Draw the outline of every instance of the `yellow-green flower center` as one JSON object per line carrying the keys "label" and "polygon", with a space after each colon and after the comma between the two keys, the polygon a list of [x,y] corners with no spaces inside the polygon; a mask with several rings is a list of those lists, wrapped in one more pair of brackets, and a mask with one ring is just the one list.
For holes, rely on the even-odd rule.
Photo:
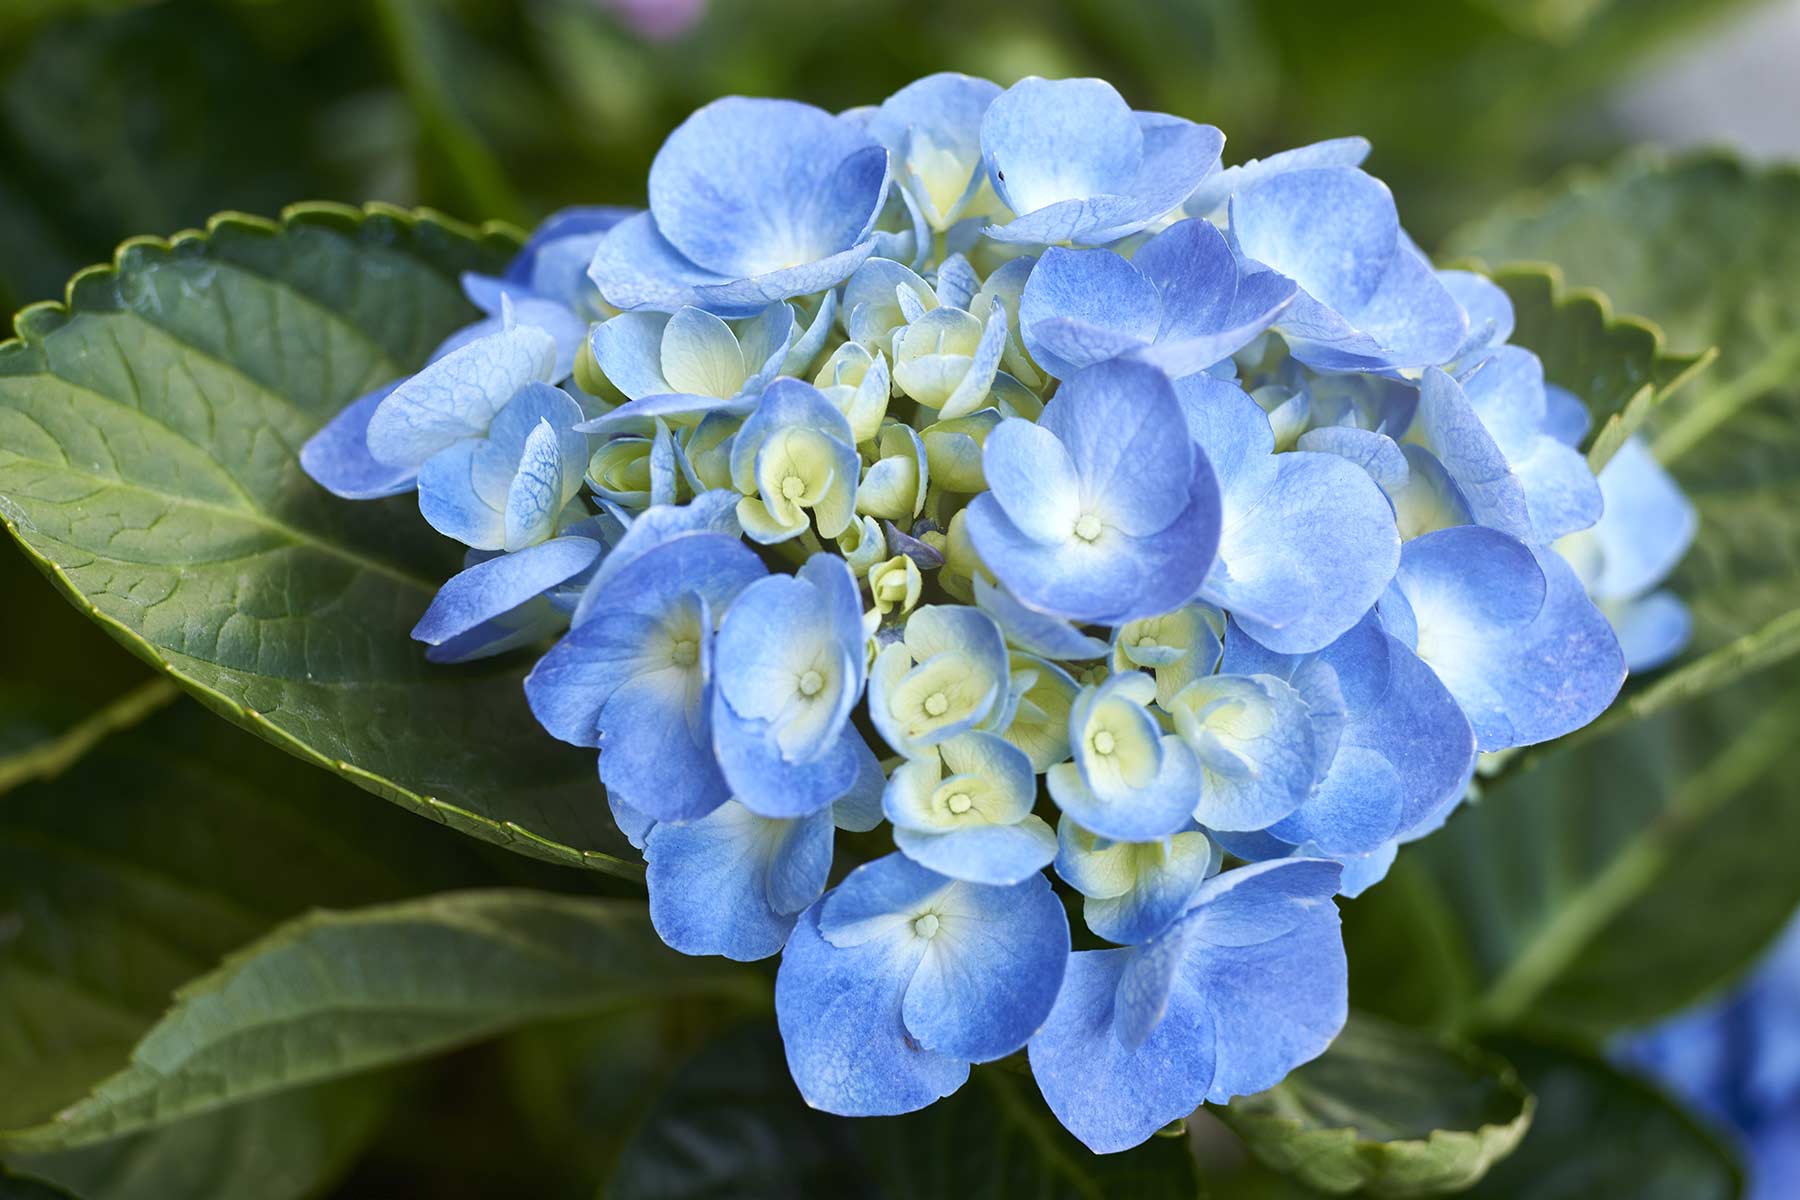
{"label": "yellow-green flower center", "polygon": [[968,811],[972,805],[972,798],[966,792],[955,792],[946,799],[946,806],[952,814],[960,815]]}
{"label": "yellow-green flower center", "polygon": [[1102,730],[1093,737],[1093,748],[1099,755],[1111,755],[1116,747],[1115,737],[1110,731]]}
{"label": "yellow-green flower center", "polygon": [[1102,525],[1099,518],[1090,513],[1081,516],[1075,524],[1074,532],[1077,537],[1085,541],[1094,541],[1102,531]]}
{"label": "yellow-green flower center", "polygon": [[798,474],[790,474],[783,479],[780,486],[781,494],[790,501],[798,501],[806,492],[806,483]]}
{"label": "yellow-green flower center", "polygon": [[824,680],[821,674],[815,670],[808,670],[799,678],[798,687],[803,696],[810,697],[817,695],[822,689],[824,685]]}
{"label": "yellow-green flower center", "polygon": [[698,656],[698,649],[696,640],[686,638],[674,640],[670,648],[669,656],[672,663],[677,666],[686,667],[694,665]]}
{"label": "yellow-green flower center", "polygon": [[934,692],[927,696],[923,703],[923,708],[927,714],[934,717],[943,715],[947,711],[949,704],[948,698],[941,692]]}

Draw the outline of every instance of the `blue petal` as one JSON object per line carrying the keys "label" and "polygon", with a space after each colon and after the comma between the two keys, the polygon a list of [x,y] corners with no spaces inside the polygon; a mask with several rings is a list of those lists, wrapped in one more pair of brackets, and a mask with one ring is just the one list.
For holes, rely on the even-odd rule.
{"label": "blue petal", "polygon": [[1311,792],[1315,779],[1314,738],[1307,705],[1290,685],[1272,676],[1215,675],[1198,680],[1175,697],[1175,719],[1182,736],[1198,759],[1205,777],[1193,810],[1194,818],[1207,827],[1226,831],[1265,828],[1296,810]]}
{"label": "blue petal", "polygon": [[824,890],[832,856],[832,823],[825,813],[790,821],[764,819],[729,801],[705,817],[683,824],[658,823],[644,841],[651,919],[661,939],[673,948],[690,955],[718,954],[739,961],[753,961],[777,953],[785,943],[799,913],[818,899]]}
{"label": "blue petal", "polygon": [[650,208],[659,231],[685,258],[711,272],[744,279],[826,259],[863,241],[882,206],[887,186],[887,151],[855,125],[812,106],[785,100],[727,97],[699,109],[671,134],[657,154],[649,175]]}
{"label": "blue petal", "polygon": [[604,787],[630,797],[634,805],[660,822],[686,821],[703,817],[724,802],[731,793],[710,751],[706,698],[696,683],[703,684],[704,675],[665,664],[661,669],[639,669],[612,691],[598,714],[599,774]]}
{"label": "blue petal", "polygon": [[527,285],[545,295],[560,296],[559,292],[545,286],[540,260],[546,249],[554,244],[583,239],[593,242],[618,223],[635,214],[637,210],[619,206],[573,206],[553,212],[536,227],[519,253],[508,266],[505,276],[507,282]]}
{"label": "blue petal", "polygon": [[430,365],[396,387],[376,409],[369,422],[368,451],[378,462],[398,468],[416,468],[432,455],[465,438],[484,436],[494,416],[528,383],[553,381],[557,345],[548,333],[530,326],[517,326],[474,341]]}
{"label": "blue petal", "polygon": [[[1462,526],[1427,534],[1407,544],[1395,584],[1416,628],[1416,651],[1433,669],[1465,711],[1483,751],[1547,741],[1585,725],[1609,705],[1623,682],[1625,667],[1618,641],[1566,562],[1552,552],[1535,552],[1503,534],[1478,526]],[[1384,621],[1392,604],[1385,597],[1382,606]]]}
{"label": "blue petal", "polygon": [[968,1062],[924,1049],[908,1034],[900,1016],[905,992],[925,948],[908,933],[905,937],[875,938],[851,946],[835,946],[819,934],[820,904],[800,917],[784,949],[775,987],[776,1014],[791,1074],[808,1106],[843,1116],[893,1115],[918,1110],[957,1090],[968,1077]]}
{"label": "blue petal", "polygon": [[661,344],[669,319],[668,315],[660,312],[624,312],[596,326],[590,336],[590,345],[597,363],[609,382],[630,400],[671,393],[677,390],[663,377],[661,365]]}
{"label": "blue petal", "polygon": [[1128,193],[1142,163],[1144,138],[1133,112],[1111,85],[1099,79],[1069,79],[1053,81],[1033,76],[1020,80],[990,103],[981,123],[980,139],[995,191],[1014,213],[1022,216],[1064,201]]}
{"label": "blue petal", "polygon": [[939,874],[968,882],[1003,886],[1017,884],[1041,872],[1056,856],[1056,837],[1045,821],[1029,814],[1022,821],[1011,825],[979,825],[941,833],[901,828],[894,829],[895,844],[910,859]]}
{"label": "blue petal", "polygon": [[[959,881],[934,900],[930,910],[939,923],[907,989],[901,1014],[907,1030],[923,1048],[977,1062],[993,1061],[1022,1048],[1043,1023],[1055,1001],[1071,952],[1066,912],[1044,876],[1037,874],[1016,885],[1001,887]],[[896,855],[864,869],[877,869],[890,862],[904,863],[909,870],[922,870]]]}
{"label": "blue petal", "polygon": [[1692,635],[1692,617],[1686,605],[1674,593],[1659,591],[1623,604],[1607,614],[1620,643],[1627,667],[1633,671],[1646,671],[1665,664],[1685,648]]}
{"label": "blue petal", "polygon": [[504,549],[505,525],[502,512],[483,496],[476,482],[486,446],[480,439],[468,438],[434,454],[420,467],[418,475],[420,513],[436,531],[476,549],[494,551]]}
{"label": "blue petal", "polygon": [[1193,217],[1209,217],[1221,211],[1233,194],[1269,177],[1295,170],[1333,166],[1357,167],[1366,159],[1371,149],[1370,143],[1362,137],[1344,137],[1320,142],[1277,153],[1261,160],[1251,159],[1242,164],[1214,172],[1197,187],[1185,203],[1184,210]]}
{"label": "blue petal", "polygon": [[1096,1153],[1114,1153],[1141,1144],[1170,1122],[1189,1115],[1204,1099],[1214,1072],[1214,1021],[1205,1003],[1178,979],[1160,1019],[1142,1043],[1128,1048],[1114,1032],[1120,983],[1136,952],[1119,949],[1077,952],[1071,956],[1055,1007],[1028,1047],[1032,1073],[1049,1107],[1074,1136]]}
{"label": "blue petal", "polygon": [[1180,436],[1184,423],[1181,407],[1166,377],[1156,368],[1118,361],[1092,367],[1067,380],[1041,415],[1040,423],[1066,446],[1091,509],[1105,524],[1131,536],[1149,536],[1168,527],[1189,505],[1195,455],[1187,440]]}
{"label": "blue petal", "polygon": [[1505,344],[1512,335],[1515,317],[1510,298],[1503,289],[1486,277],[1472,272],[1446,270],[1437,272],[1437,278],[1467,314],[1468,336],[1452,358],[1456,362],[1468,361],[1483,351]]}
{"label": "blue petal", "polygon": [[1230,200],[1230,230],[1240,252],[1292,278],[1314,300],[1343,315],[1357,312],[1374,296],[1399,245],[1399,223],[1392,195],[1385,185],[1355,167],[1322,167],[1275,173],[1237,192]]}
{"label": "blue petal", "polygon": [[1588,582],[1595,596],[1618,598],[1635,596],[1655,586],[1672,571],[1694,540],[1698,525],[1696,510],[1667,471],[1659,465],[1643,440],[1627,439],[1599,474],[1599,485],[1604,498],[1604,512],[1592,531],[1601,551],[1599,574]]}
{"label": "blue petal", "polygon": [[411,633],[415,639],[435,646],[488,620],[500,616],[586,569],[598,558],[602,548],[599,542],[581,536],[552,539],[520,552],[486,560],[458,574],[445,583]]}
{"label": "blue petal", "polygon": [[1153,342],[1165,317],[1157,288],[1135,265],[1109,250],[1072,250],[1052,246],[1030,272],[1018,306],[1021,335],[1034,360],[1056,379],[1067,379],[1081,369]]}
{"label": "blue petal", "polygon": [[[740,532],[735,513],[738,496],[726,488],[701,493],[685,506],[655,506],[636,516],[600,564],[573,614],[572,624],[579,626],[592,614],[611,581],[633,562],[661,544],[688,533],[701,532],[719,533],[735,541]],[[724,605],[714,606],[722,612]]]}
{"label": "blue petal", "polygon": [[[873,115],[868,126],[870,134],[886,145],[900,166],[907,191],[936,228],[960,211],[956,201],[967,201],[986,177],[981,167],[980,127],[983,114],[1002,89],[988,80],[947,72],[928,76],[902,88],[887,99]],[[927,181],[919,175],[945,158],[953,165],[950,179]],[[947,191],[956,193],[950,204],[940,203]],[[965,180],[959,191],[955,186],[957,177]]]}
{"label": "blue petal", "polygon": [[300,464],[312,478],[334,494],[352,500],[374,499],[407,492],[416,486],[416,468],[387,466],[373,458],[368,449],[368,424],[378,406],[402,381],[397,381],[358,398],[307,440],[300,452]]}
{"label": "blue petal", "polygon": [[982,467],[991,495],[1011,523],[1025,536],[1039,542],[1058,543],[1069,537],[1080,515],[1080,481],[1068,449],[1051,431],[1040,425],[1015,417],[1002,422],[991,431],[983,447]]}
{"label": "blue petal", "polygon": [[1336,908],[1330,898],[1339,885],[1339,865],[1321,860],[1294,859],[1239,868],[1210,880],[1187,922],[1194,945],[1183,965],[1192,988],[1204,996],[1214,1022],[1214,1071],[1205,1099],[1215,1103],[1274,1087],[1295,1067],[1322,1054],[1342,1028],[1347,1016],[1347,970]]}
{"label": "blue petal", "polygon": [[1194,376],[1177,384],[1177,393],[1188,401],[1189,429],[1222,478],[1224,515],[1217,561],[1199,594],[1228,611],[1260,642],[1281,652],[1300,653],[1322,648],[1354,625],[1378,600],[1399,562],[1400,546],[1391,506],[1367,473],[1337,456],[1296,451],[1272,456],[1273,435],[1258,405],[1238,390],[1227,399],[1216,385]]}
{"label": "blue petal", "polygon": [[1108,653],[1107,643],[1081,632],[1072,624],[1059,618],[1041,613],[1024,605],[1003,588],[996,587],[977,575],[974,581],[974,590],[977,606],[998,624],[1009,644],[1029,654],[1054,660],[1077,661],[1099,658]]}
{"label": "blue petal", "polygon": [[791,762],[782,755],[766,723],[739,718],[716,691],[713,706],[713,748],[733,796],[759,815],[785,818],[800,817],[826,808],[855,785],[861,766],[860,737],[853,728],[844,728],[819,756],[804,762]]}

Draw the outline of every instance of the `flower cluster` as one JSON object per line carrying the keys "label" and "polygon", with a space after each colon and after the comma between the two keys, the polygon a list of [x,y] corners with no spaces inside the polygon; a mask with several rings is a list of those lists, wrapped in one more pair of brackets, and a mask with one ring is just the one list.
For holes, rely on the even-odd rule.
{"label": "flower cluster", "polygon": [[1218,129],[1129,107],[1104,81],[934,77],[839,116],[783,100],[725,98],[698,111],[670,135],[650,170],[647,211],[577,210],[547,222],[504,277],[465,281],[489,319],[453,337],[421,372],[358,401],[305,448],[307,470],[347,498],[416,491],[426,520],[470,549],[415,631],[446,662],[559,638],[526,679],[527,701],[552,735],[599,751],[599,775],[618,824],[644,852],[655,928],[677,950],[749,960],[780,954],[776,1007],[794,1078],[811,1105],[845,1115],[904,1113],[957,1090],[972,1066],[1022,1050],[1056,1115],[1096,1151],[1130,1147],[1202,1103],[1265,1089],[1326,1047],[1345,1019],[1346,969],[1334,901],[1382,877],[1398,845],[1436,828],[1465,793],[1480,754],[1552,739],[1592,720],[1616,695],[1628,666],[1609,614],[1640,662],[1671,654],[1685,633],[1680,607],[1652,588],[1685,547],[1684,501],[1636,445],[1598,481],[1577,449],[1586,415],[1510,337],[1507,296],[1478,275],[1435,270],[1401,229],[1389,190],[1359,168],[1368,144],[1346,138],[1223,169]]}

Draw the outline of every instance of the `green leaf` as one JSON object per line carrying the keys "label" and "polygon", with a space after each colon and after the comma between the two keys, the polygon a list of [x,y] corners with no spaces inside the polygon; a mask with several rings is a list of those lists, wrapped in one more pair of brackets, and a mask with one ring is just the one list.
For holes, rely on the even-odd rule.
{"label": "green leaf", "polygon": [[41,1121],[125,1063],[134,1044],[166,1008],[170,992],[213,967],[225,953],[318,903],[371,904],[486,878],[476,844],[374,803],[323,772],[296,771],[286,755],[228,728],[186,700],[128,732],[107,737],[55,781],[26,784],[0,797],[0,1080],[0,1129]]}
{"label": "green leaf", "polygon": [[1378,887],[1351,907],[1370,905],[1372,915],[1349,922],[1364,932],[1386,925],[1396,944],[1412,940],[1410,908],[1442,907],[1460,930],[1473,977],[1455,1002],[1449,1022],[1463,1026],[1548,1029],[1596,1039],[1667,1016],[1726,984],[1750,964],[1800,903],[1800,876],[1792,868],[1792,848],[1800,838],[1800,811],[1790,786],[1800,759],[1793,737],[1800,706],[1773,688],[1743,687],[1677,713],[1662,713],[1582,745],[1541,755],[1506,776],[1431,837],[1403,850],[1396,874],[1414,873],[1404,898]]}
{"label": "green leaf", "polygon": [[1538,1118],[1516,1152],[1498,1164],[1483,1182],[1465,1195],[1475,1200],[1592,1200],[1597,1197],[1629,1197],[1633,1200],[1732,1200],[1740,1194],[1741,1174],[1731,1152],[1664,1096],[1585,1053],[1510,1037],[1493,1045],[1514,1065],[1538,1099]]}
{"label": "green leaf", "polygon": [[72,1194],[58,1187],[43,1181],[7,1173],[4,1168],[0,1168],[0,1200],[78,1200]]}
{"label": "green leaf", "polygon": [[1219,1114],[1263,1162],[1331,1195],[1363,1190],[1375,1196],[1422,1196],[1466,1189],[1516,1146],[1533,1120],[1533,1101],[1506,1062],[1456,1041],[1414,1031],[1356,1014],[1324,1055],[1297,1069],[1271,1091],[1234,1100]]}
{"label": "green leaf", "polygon": [[1673,583],[1695,611],[1697,643],[1703,650],[1745,636],[1795,608],[1800,591],[1800,524],[1791,519],[1800,498],[1800,240],[1792,214],[1800,203],[1800,172],[1788,167],[1752,168],[1721,154],[1675,157],[1640,152],[1601,172],[1576,172],[1547,190],[1512,202],[1450,238],[1451,250],[1498,260],[1554,260],[1571,284],[1602,289],[1620,308],[1656,321],[1677,353],[1717,346],[1719,359],[1698,385],[1651,417],[1655,452],[1674,470],[1699,509],[1703,533]]}
{"label": "green leaf", "polygon": [[543,859],[639,877],[639,871],[608,853],[624,845],[607,814],[588,753],[557,743],[537,727],[521,695],[518,660],[459,667],[430,666],[407,633],[457,559],[404,498],[374,504],[339,501],[304,476],[295,457],[306,437],[354,397],[417,366],[440,338],[473,315],[455,281],[459,270],[495,267],[511,242],[499,233],[479,234],[430,215],[316,205],[290,210],[279,224],[230,215],[169,242],[128,242],[112,267],[83,273],[70,284],[67,306],[37,306],[17,319],[24,341],[0,345],[0,517],[46,573],[111,634],[229,719],[375,793],[458,829]]}
{"label": "green leaf", "polygon": [[[394,1099],[393,1081],[380,1075],[291,1090],[90,1147],[19,1159],[17,1166],[89,1200],[242,1200],[301,1200],[316,1195],[338,1178],[378,1131]],[[7,1196],[0,1182],[0,1200]]]}
{"label": "green leaf", "polygon": [[1678,354],[1667,347],[1661,330],[1643,319],[1615,314],[1607,296],[1590,288],[1569,288],[1558,268],[1544,264],[1514,263],[1495,269],[1475,263],[1509,294],[1515,313],[1514,341],[1533,350],[1543,361],[1547,380],[1572,392],[1586,404],[1593,418],[1592,463],[1597,471],[1624,440],[1624,434],[1710,363],[1711,350]]}
{"label": "green leaf", "polygon": [[87,1145],[289,1088],[351,1075],[467,1044],[533,1020],[611,1009],[674,994],[706,993],[750,999],[762,996],[762,984],[738,965],[681,956],[661,945],[641,903],[582,899],[530,891],[453,892],[417,901],[303,916],[231,955],[219,969],[181,988],[169,1013],[137,1043],[128,1066],[48,1122],[0,1136],[0,1151],[17,1155]]}

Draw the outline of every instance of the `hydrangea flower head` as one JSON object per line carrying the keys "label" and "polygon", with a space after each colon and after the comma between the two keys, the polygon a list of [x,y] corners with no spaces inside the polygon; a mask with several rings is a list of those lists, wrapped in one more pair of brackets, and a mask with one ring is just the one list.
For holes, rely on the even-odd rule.
{"label": "hydrangea flower head", "polygon": [[416,493],[423,518],[468,549],[414,633],[446,662],[537,647],[523,700],[554,737],[598,752],[596,798],[646,859],[651,923],[676,950],[749,961],[777,956],[775,1013],[802,1096],[843,1116],[908,1113],[958,1089],[973,1066],[1024,1051],[1050,1110],[1094,1151],[1121,1151],[1202,1105],[1270,1087],[1327,1046],[1345,1021],[1346,969],[1335,899],[1378,884],[1402,845],[1441,826],[1465,795],[1480,753],[1554,739],[1597,717],[1633,666],[1666,660],[1686,638],[1686,613],[1661,584],[1692,538],[1693,510],[1643,447],[1628,442],[1596,480],[1581,449],[1587,415],[1518,345],[1506,293],[1476,274],[1433,270],[1351,137],[1220,169],[1222,134],[1206,124],[1136,110],[1101,80],[992,82],[940,73],[850,113],[738,96],[708,104],[672,133],[651,168],[648,211],[576,210],[551,219],[503,275],[465,281],[482,317],[447,340],[424,369],[359,398],[305,446],[304,468],[346,499]]}

